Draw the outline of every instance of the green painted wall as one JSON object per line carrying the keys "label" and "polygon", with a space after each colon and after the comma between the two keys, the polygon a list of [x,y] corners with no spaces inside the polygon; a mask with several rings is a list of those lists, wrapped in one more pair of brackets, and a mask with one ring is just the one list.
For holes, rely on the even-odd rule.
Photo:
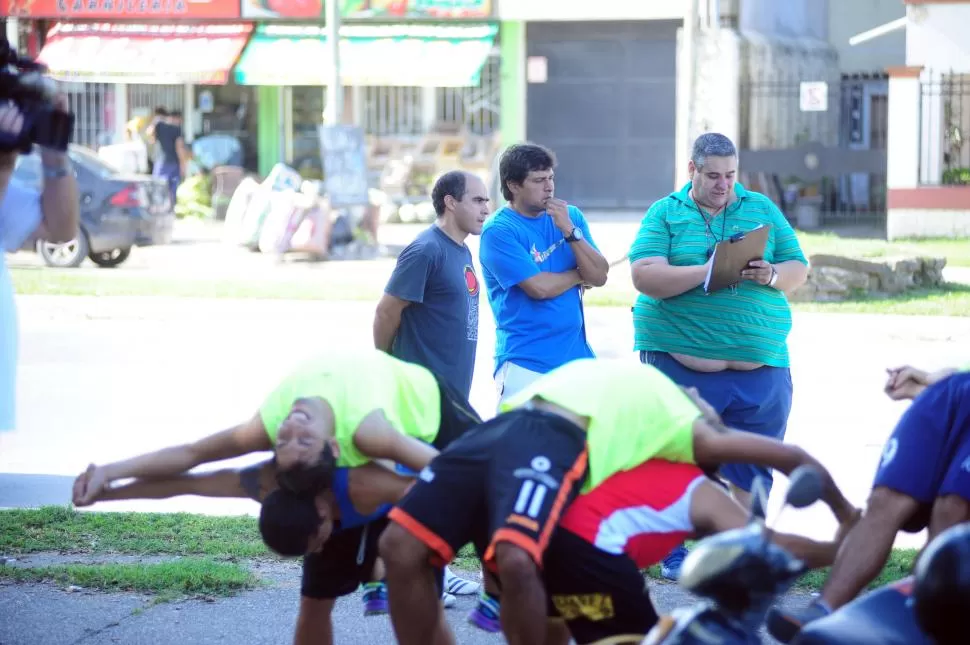
{"label": "green painted wall", "polygon": [[[527,59],[526,42],[526,23],[521,21],[501,21],[500,26],[500,53],[501,59],[500,76],[500,109],[501,147],[499,154],[510,145],[525,140],[527,135],[526,120],[526,63]],[[505,201],[500,190],[498,172],[498,157],[493,164],[492,180],[489,190],[493,205],[497,208],[504,206]]]}
{"label": "green painted wall", "polygon": [[500,99],[502,142],[503,148],[526,138],[526,32],[526,24],[521,21],[501,21],[500,26],[500,46],[501,64]]}
{"label": "green painted wall", "polygon": [[261,86],[257,88],[258,106],[258,162],[259,174],[264,177],[268,175],[273,166],[282,160],[280,156],[281,145],[280,134],[280,123],[282,123],[282,116],[279,111],[279,98],[282,88],[270,86]]}

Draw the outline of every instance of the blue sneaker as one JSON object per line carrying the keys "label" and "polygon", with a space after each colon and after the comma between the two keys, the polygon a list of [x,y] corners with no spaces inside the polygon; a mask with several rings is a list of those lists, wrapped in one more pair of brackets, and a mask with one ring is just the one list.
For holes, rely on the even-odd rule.
{"label": "blue sneaker", "polygon": [[387,589],[386,584],[382,581],[376,581],[363,584],[363,593],[364,615],[371,616],[387,614],[389,612],[387,596]]}
{"label": "blue sneaker", "polygon": [[500,605],[499,600],[483,591],[480,596],[478,604],[469,614],[468,619],[470,623],[482,630],[491,633],[497,633],[501,631],[500,617]]}
{"label": "blue sneaker", "polygon": [[771,636],[782,643],[790,643],[795,639],[806,624],[829,615],[831,612],[825,604],[819,601],[814,601],[803,609],[793,610],[785,610],[778,607],[772,607],[766,617],[766,627]]}
{"label": "blue sneaker", "polygon": [[687,548],[683,545],[679,545],[670,552],[663,561],[661,567],[661,574],[665,579],[676,582],[680,578],[681,568],[684,560],[688,554]]}

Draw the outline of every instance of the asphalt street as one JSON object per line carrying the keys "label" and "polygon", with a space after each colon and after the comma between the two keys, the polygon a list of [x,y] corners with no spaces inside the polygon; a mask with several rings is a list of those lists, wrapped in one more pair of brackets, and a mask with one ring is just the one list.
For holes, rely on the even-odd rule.
{"label": "asphalt street", "polygon": [[[293,362],[328,345],[369,346],[373,304],[362,302],[319,302],[200,300],[153,298],[69,298],[33,296],[20,298],[22,334],[18,431],[0,435],[0,508],[67,502],[70,479],[91,462],[105,462],[200,437],[232,425],[254,413],[266,393]],[[970,338],[970,319],[820,314],[797,314],[790,341],[795,399],[787,439],[805,447],[829,467],[850,498],[862,505],[884,441],[907,404],[890,402],[881,392],[885,367],[908,362],[932,368],[956,361]],[[589,308],[589,339],[599,355],[636,358],[631,349],[632,332],[629,310],[622,308]],[[166,501],[120,502],[97,505],[96,510],[180,510],[225,514],[252,513],[256,505],[251,502],[179,498]],[[485,417],[493,412],[496,398],[490,376],[494,329],[489,316],[483,315],[472,402]],[[822,537],[835,527],[823,507],[784,514],[781,526]],[[918,544],[919,536],[904,538],[902,543]],[[775,506],[783,485],[772,495]]]}

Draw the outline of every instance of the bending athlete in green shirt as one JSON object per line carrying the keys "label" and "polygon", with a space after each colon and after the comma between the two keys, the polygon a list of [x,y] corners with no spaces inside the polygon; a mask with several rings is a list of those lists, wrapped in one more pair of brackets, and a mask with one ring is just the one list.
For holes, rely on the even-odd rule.
{"label": "bending athlete in green shirt", "polygon": [[[358,466],[383,459],[419,471],[444,447],[480,421],[466,401],[424,367],[401,361],[375,349],[323,355],[299,366],[276,387],[253,417],[239,425],[188,444],[174,446],[115,463],[89,467],[74,482],[73,499],[75,506],[87,506],[105,497],[113,482],[128,478],[151,479],[179,477],[199,465],[250,454],[273,450],[281,484],[295,493],[317,492],[334,466]],[[346,554],[338,545],[320,542],[320,553],[311,553],[305,561],[304,582],[314,577],[313,593],[302,594],[296,642],[329,643],[330,612],[336,598],[347,593],[347,575],[333,576],[334,570],[346,575]],[[314,625],[327,627],[326,633],[312,629],[304,634],[305,616],[314,616]],[[370,550],[376,550],[376,536]]]}

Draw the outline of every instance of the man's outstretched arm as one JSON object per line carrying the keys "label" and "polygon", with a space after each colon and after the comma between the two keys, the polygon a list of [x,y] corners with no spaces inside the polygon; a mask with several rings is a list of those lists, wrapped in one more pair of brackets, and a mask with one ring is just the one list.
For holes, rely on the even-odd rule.
{"label": "man's outstretched arm", "polygon": [[193,495],[205,497],[238,498],[250,498],[260,503],[271,492],[277,488],[275,479],[276,467],[272,459],[264,462],[244,468],[226,469],[201,473],[189,473],[171,477],[148,479],[137,479],[125,485],[107,488],[96,498],[95,502],[137,499],[164,499],[184,495]]}
{"label": "man's outstretched arm", "polygon": [[272,446],[260,416],[256,414],[251,420],[235,427],[206,437],[196,442],[166,448],[126,460],[99,466],[92,465],[75,480],[72,497],[75,506],[85,506],[94,502],[103,490],[114,481],[129,478],[159,478],[172,477],[186,473],[198,465],[236,457],[255,452],[271,450]]}
{"label": "man's outstretched arm", "polygon": [[937,383],[960,371],[970,371],[970,366],[943,368],[934,372],[927,372],[907,365],[900,367],[887,369],[888,378],[884,390],[889,397],[894,400],[913,399],[928,387]]}
{"label": "man's outstretched arm", "polygon": [[[728,493],[713,483],[705,482],[698,487],[691,500],[691,520],[697,531],[699,537],[716,534],[724,531],[742,528],[748,523],[748,512]],[[834,561],[845,532],[843,525],[839,531],[835,541],[821,542],[804,537],[785,533],[770,532],[770,539],[802,561],[810,568],[819,568],[831,565]]]}
{"label": "man's outstretched arm", "polygon": [[824,466],[801,448],[748,432],[738,431],[710,424],[705,416],[695,420],[693,428],[695,461],[702,465],[718,466],[728,463],[752,464],[778,470],[789,476],[798,467],[807,465],[816,469],[823,478],[824,486],[823,499],[833,512],[840,523],[852,521],[858,511],[846,498]]}

